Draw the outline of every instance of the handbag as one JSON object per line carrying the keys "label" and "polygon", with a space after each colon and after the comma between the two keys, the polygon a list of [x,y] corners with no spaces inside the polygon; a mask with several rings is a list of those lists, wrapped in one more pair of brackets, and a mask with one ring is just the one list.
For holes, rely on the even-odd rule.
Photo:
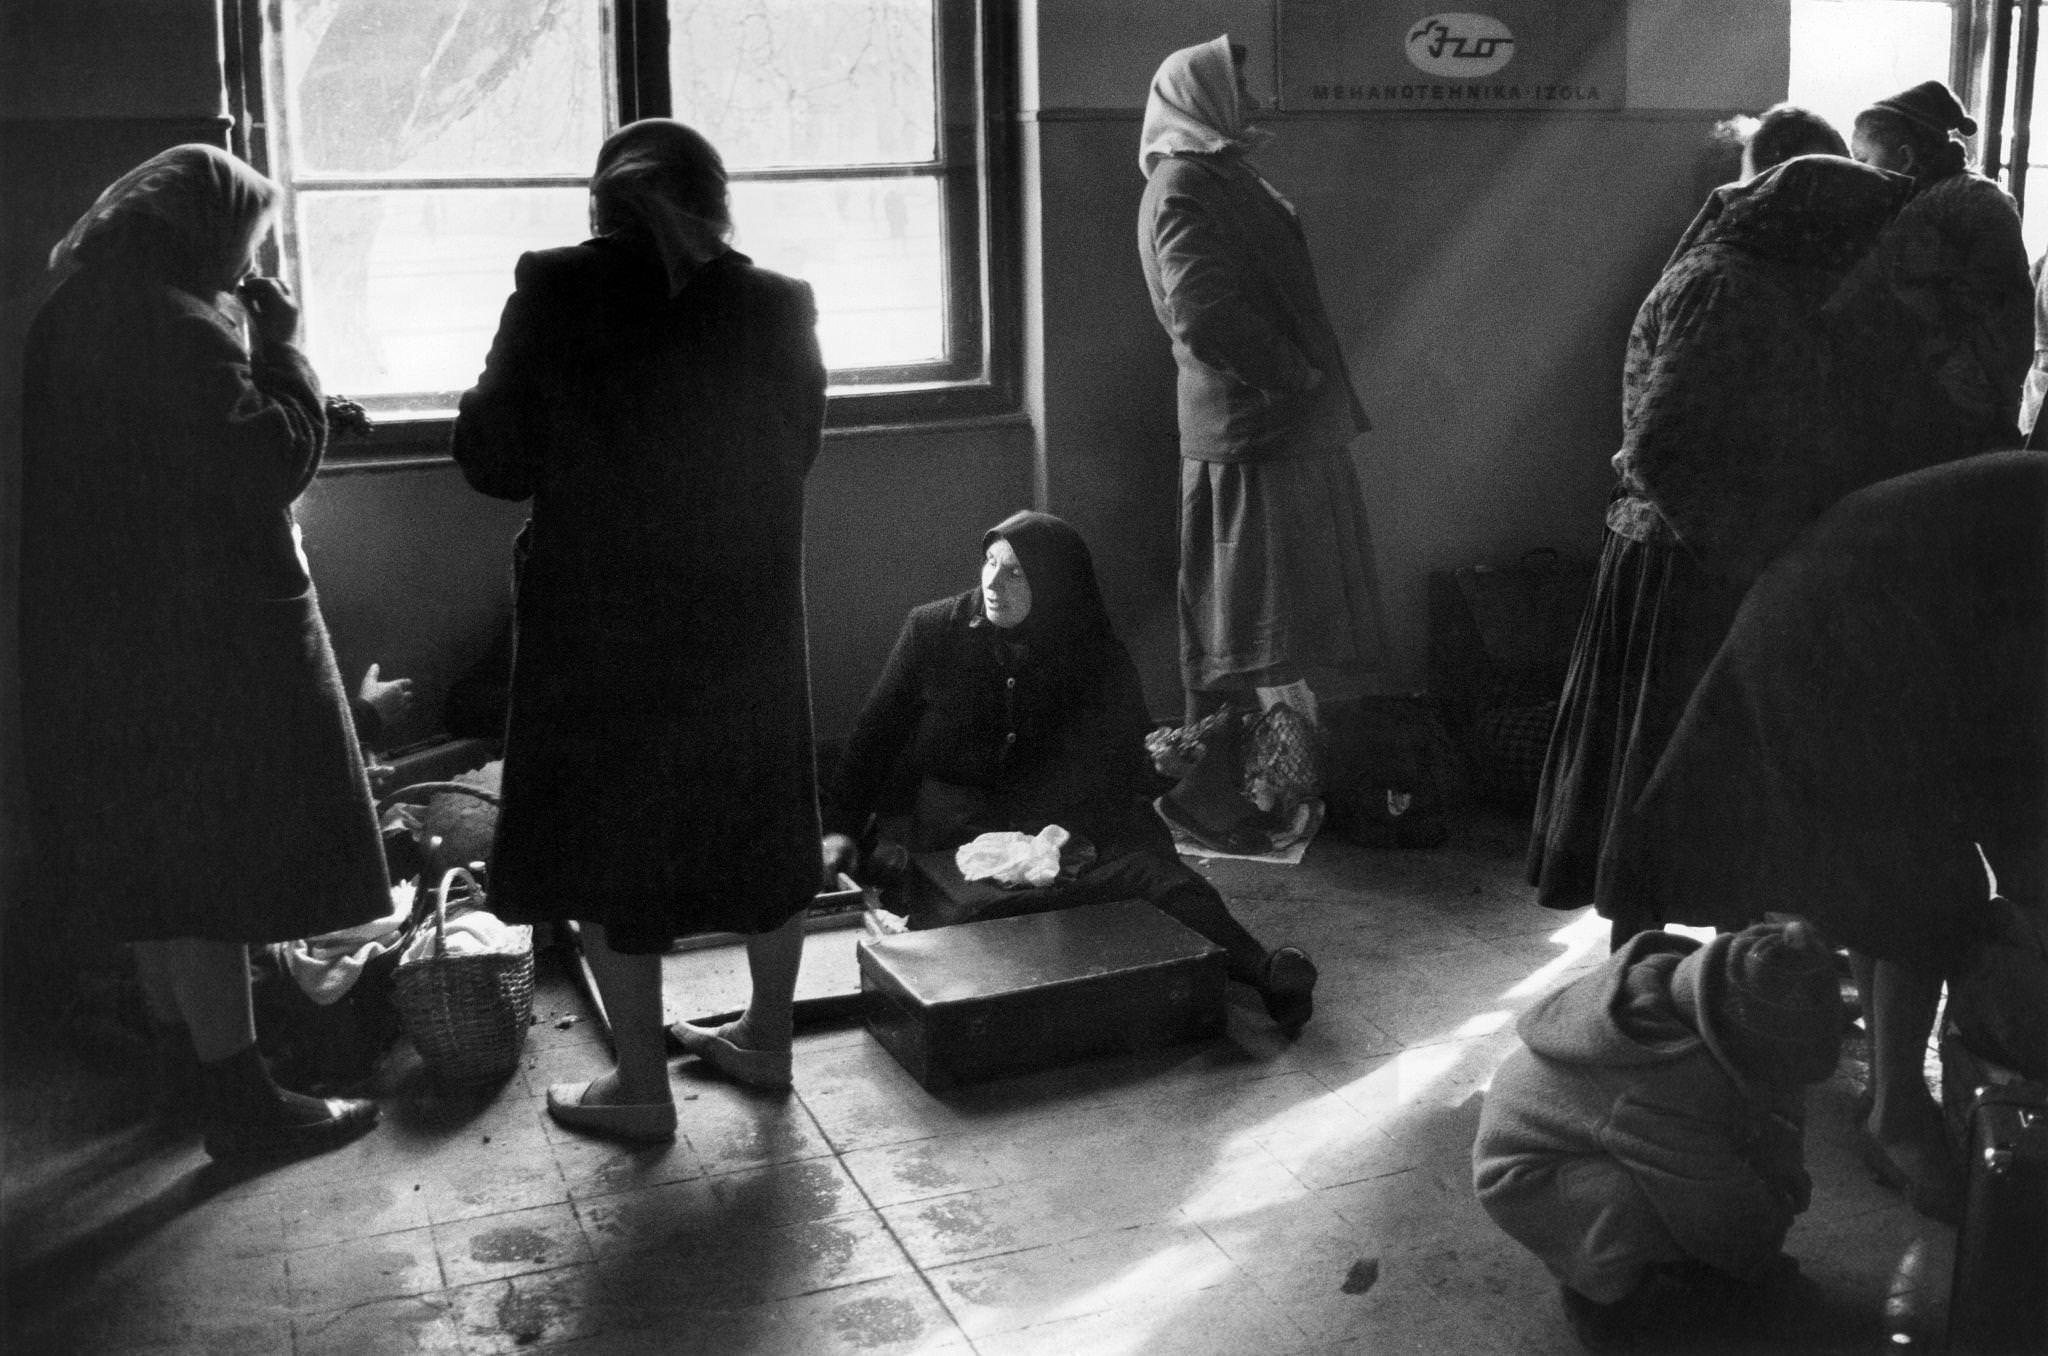
{"label": "handbag", "polygon": [[462,890],[458,903],[481,908],[486,901],[482,887],[468,869],[454,866],[443,873],[433,893],[433,915],[419,925],[428,942],[416,957],[409,948],[392,973],[393,999],[405,1028],[429,1070],[451,1081],[468,1083],[500,1080],[515,1070],[532,1018],[534,959],[529,926],[512,928],[516,949],[458,954],[445,949],[450,891]]}

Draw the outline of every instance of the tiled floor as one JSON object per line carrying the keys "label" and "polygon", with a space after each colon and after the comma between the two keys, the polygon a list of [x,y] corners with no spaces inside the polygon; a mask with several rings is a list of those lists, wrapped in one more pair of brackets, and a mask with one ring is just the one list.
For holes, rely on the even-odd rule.
{"label": "tiled floor", "polygon": [[[400,1054],[385,1077],[383,1125],[332,1155],[247,1177],[209,1167],[196,1143],[130,1124],[134,1094],[58,1059],[10,1057],[5,1071],[7,1352],[374,1352],[1041,1353],[1544,1353],[1577,1351],[1540,1266],[1493,1228],[1471,1198],[1467,1153],[1483,1091],[1529,998],[1605,951],[1599,920],[1538,910],[1517,882],[1518,826],[1477,816],[1441,851],[1370,851],[1324,840],[1298,868],[1217,862],[1212,873],[1258,933],[1310,947],[1324,971],[1317,1018],[1297,1042],[1278,1041],[1255,1008],[1235,1005],[1224,1041],[930,1097],[857,1028],[803,1036],[793,1096],[747,1093],[675,1066],[684,1133],[671,1147],[628,1149],[570,1135],[540,1113],[543,1088],[605,1067],[601,1044],[572,985],[545,968],[531,1044],[518,1077],[489,1097],[441,1092]],[[1854,1061],[1816,1095],[1808,1148],[1817,1194],[1788,1241],[1805,1275],[1784,1303],[1749,1319],[1702,1315],[1685,1349],[1720,1352],[1907,1352],[1935,1347],[1953,1239],[1865,1179],[1848,1151]]]}

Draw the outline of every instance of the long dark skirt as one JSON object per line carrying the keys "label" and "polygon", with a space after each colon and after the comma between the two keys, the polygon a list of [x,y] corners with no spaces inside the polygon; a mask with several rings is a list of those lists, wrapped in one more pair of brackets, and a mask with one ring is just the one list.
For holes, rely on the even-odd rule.
{"label": "long dark skirt", "polygon": [[1666,540],[1638,541],[1608,532],[1591,598],[1583,613],[1539,787],[1528,859],[1529,878],[1543,906],[1569,910],[1590,904],[1616,924],[1616,938],[1656,925],[1664,918],[1659,903],[1628,873],[1615,853],[1618,826],[1647,784],[1693,690],[1731,624],[1743,590],[1702,570],[1685,548]]}
{"label": "long dark skirt", "polygon": [[1213,463],[1184,458],[1182,465],[1179,596],[1183,683],[1190,690],[1236,690],[1318,667],[1359,674],[1382,668],[1387,650],[1363,496],[1350,453],[1340,446],[1323,455],[1253,463]]}

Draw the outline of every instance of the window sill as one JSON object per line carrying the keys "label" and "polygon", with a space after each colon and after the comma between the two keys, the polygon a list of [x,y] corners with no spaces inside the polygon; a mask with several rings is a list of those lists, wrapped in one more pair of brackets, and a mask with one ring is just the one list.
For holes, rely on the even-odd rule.
{"label": "window sill", "polygon": [[[320,471],[322,477],[447,467],[453,465],[450,449],[453,416],[388,417],[375,424],[369,438],[352,438],[332,443]],[[966,408],[957,413],[930,414],[895,420],[877,418],[865,423],[835,424],[829,418],[823,436],[827,445],[873,438],[931,436],[985,428],[1028,427],[1030,417],[1017,407]]]}

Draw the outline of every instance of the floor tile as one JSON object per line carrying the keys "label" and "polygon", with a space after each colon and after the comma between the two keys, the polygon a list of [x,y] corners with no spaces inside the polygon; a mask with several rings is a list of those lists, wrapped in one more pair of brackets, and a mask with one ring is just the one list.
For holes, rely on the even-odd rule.
{"label": "floor tile", "polygon": [[455,1287],[571,1265],[589,1260],[591,1253],[577,1216],[568,1203],[561,1203],[438,1224],[432,1230],[446,1285]]}
{"label": "floor tile", "polygon": [[978,1343],[987,1336],[1137,1305],[1238,1280],[1233,1262],[1202,1232],[1189,1225],[1140,1225],[1070,1242],[935,1268],[929,1273],[933,1286],[964,1332]]}
{"label": "floor tile", "polygon": [[866,1212],[761,1230],[732,1228],[727,1220],[715,1232],[676,1237],[658,1247],[605,1258],[597,1270],[601,1293],[622,1308],[637,1306],[651,1313],[684,1314],[706,1309],[731,1309],[808,1294],[911,1272],[912,1263],[878,1215]]}
{"label": "floor tile", "polygon": [[284,1245],[293,1251],[420,1228],[431,1222],[419,1173],[330,1182],[300,1187],[279,1194],[277,1204]]}
{"label": "floor tile", "polygon": [[1111,1309],[976,1338],[975,1349],[982,1356],[1068,1356],[1079,1351],[1098,1356],[1170,1352],[1178,1356],[1239,1356],[1253,1352],[1287,1356],[1302,1349],[1309,1339],[1287,1314],[1247,1282],[1240,1281],[1180,1294],[1171,1293]]}
{"label": "floor tile", "polygon": [[300,1314],[314,1314],[377,1301],[421,1295],[442,1289],[445,1285],[431,1229],[417,1229],[330,1244],[287,1255],[291,1308]]}
{"label": "floor tile", "polygon": [[439,1356],[458,1356],[465,1350],[451,1301],[437,1295],[381,1301],[323,1314],[300,1316],[292,1321],[293,1356]]}

